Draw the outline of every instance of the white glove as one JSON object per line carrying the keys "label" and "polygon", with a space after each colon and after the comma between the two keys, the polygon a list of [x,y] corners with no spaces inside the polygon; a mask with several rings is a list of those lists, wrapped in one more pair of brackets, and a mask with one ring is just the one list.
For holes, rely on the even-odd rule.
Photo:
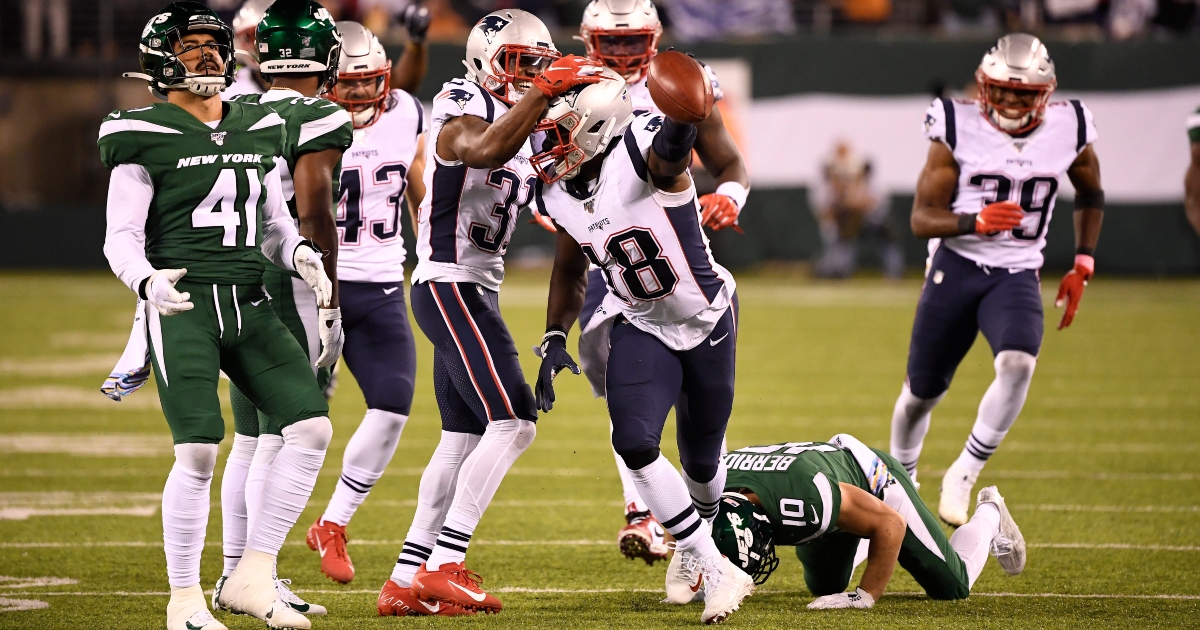
{"label": "white glove", "polygon": [[855,592],[834,594],[820,597],[809,604],[806,608],[816,610],[843,609],[849,608],[860,609],[869,609],[873,607],[875,601],[872,595],[860,587]]}
{"label": "white glove", "polygon": [[190,293],[181,293],[175,290],[175,284],[187,273],[187,269],[167,269],[155,271],[150,277],[145,287],[145,292],[148,302],[158,310],[161,315],[170,316],[193,309],[195,305],[190,302]]}
{"label": "white glove", "polygon": [[296,249],[293,255],[294,268],[315,293],[318,306],[324,306],[330,302],[332,295],[332,284],[324,269],[321,255],[305,244],[300,244]]}
{"label": "white glove", "polygon": [[341,354],[344,343],[343,329],[340,308],[326,309],[319,309],[318,320],[319,332],[322,350],[315,363],[315,367],[330,367],[336,363]]}

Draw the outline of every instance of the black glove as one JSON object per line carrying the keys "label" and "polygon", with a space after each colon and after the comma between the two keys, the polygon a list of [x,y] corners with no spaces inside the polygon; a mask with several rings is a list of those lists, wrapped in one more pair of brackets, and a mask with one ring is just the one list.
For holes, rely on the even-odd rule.
{"label": "black glove", "polygon": [[576,375],[580,374],[580,369],[574,360],[567,351],[566,346],[567,333],[560,329],[554,328],[547,331],[542,340],[541,346],[535,349],[535,353],[542,359],[537,380],[535,386],[535,400],[537,408],[543,412],[548,412],[552,409],[555,398],[553,387],[553,381],[556,375],[564,368],[570,369]]}
{"label": "black glove", "polygon": [[429,10],[417,3],[411,3],[397,17],[398,21],[405,27],[408,33],[410,41],[415,44],[423,44],[431,19]]}

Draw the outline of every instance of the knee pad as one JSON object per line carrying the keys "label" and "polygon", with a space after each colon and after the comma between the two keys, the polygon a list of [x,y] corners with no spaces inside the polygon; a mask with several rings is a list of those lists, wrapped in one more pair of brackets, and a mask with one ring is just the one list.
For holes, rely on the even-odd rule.
{"label": "knee pad", "polygon": [[1026,352],[1017,350],[1006,350],[998,353],[994,360],[994,365],[997,375],[1019,380],[1027,381],[1031,379],[1037,362],[1036,357]]}
{"label": "knee pad", "polygon": [[195,476],[206,477],[211,476],[215,466],[219,445],[203,443],[185,443],[175,445],[174,449],[176,460],[176,466]]}
{"label": "knee pad", "polygon": [[627,466],[631,470],[639,470],[658,460],[661,451],[657,448],[629,452],[618,452]]}
{"label": "knee pad", "polygon": [[282,429],[285,444],[307,449],[322,451],[326,450],[331,441],[333,432],[332,425],[328,417],[320,416],[297,422]]}
{"label": "knee pad", "polygon": [[498,420],[490,423],[486,432],[491,432],[514,435],[514,439],[512,443],[512,447],[522,452],[528,448],[532,443],[536,435],[536,423],[526,420],[517,419],[515,420]]}

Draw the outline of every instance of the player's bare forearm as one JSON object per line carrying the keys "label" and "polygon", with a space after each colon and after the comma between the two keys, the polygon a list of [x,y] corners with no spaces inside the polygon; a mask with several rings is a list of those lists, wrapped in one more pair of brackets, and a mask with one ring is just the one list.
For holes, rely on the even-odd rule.
{"label": "player's bare forearm", "polygon": [[697,133],[695,149],[708,173],[712,175],[718,185],[728,182],[735,182],[749,189],[750,183],[744,160],[732,137],[725,126],[719,109],[714,107],[710,116],[696,125]]}
{"label": "player's bare forearm", "polygon": [[332,297],[328,307],[337,308],[339,304],[337,274],[338,240],[333,205],[333,172],[342,155],[341,149],[328,149],[323,151],[306,153],[297,158],[294,182],[297,215],[300,235],[315,242],[324,252],[323,263],[327,275],[333,284]]}
{"label": "player's bare forearm", "polygon": [[867,565],[860,582],[860,587],[870,593],[877,602],[882,597],[895,569],[907,527],[904,517],[880,500],[859,488],[845,483],[839,483],[842,499],[841,508],[836,525],[837,529],[869,539]]}
{"label": "player's bare forearm", "polygon": [[408,184],[405,193],[413,229],[415,235],[419,224],[419,209],[426,192],[424,183],[425,149],[426,138],[423,133],[418,140],[415,157],[407,173],[406,179]]}
{"label": "player's bare forearm", "polygon": [[959,167],[951,151],[943,143],[931,142],[926,163],[919,176],[911,219],[911,226],[914,236],[921,238],[936,238],[957,236],[969,233],[974,229],[974,218],[970,215],[958,215],[951,211],[950,207],[957,185]]}
{"label": "player's bare forearm", "polygon": [[1200,142],[1191,143],[1191,161],[1185,175],[1185,194],[1184,203],[1187,217],[1196,232],[1200,235]]}
{"label": "player's bare forearm", "polygon": [[557,326],[565,331],[569,331],[581,312],[586,292],[588,261],[580,246],[564,229],[556,225],[556,249],[550,284],[547,311],[547,328]]}
{"label": "player's bare forearm", "polygon": [[1066,173],[1076,190],[1074,221],[1077,253],[1092,255],[1098,243],[1103,219],[1104,193],[1101,185],[1099,160],[1090,144],[1080,154]]}
{"label": "player's bare forearm", "polygon": [[448,121],[439,133],[436,147],[438,156],[449,161],[460,161],[471,168],[486,169],[497,168],[513,158],[530,135],[549,102],[540,90],[533,89],[526,93],[508,113],[491,123],[474,116],[461,116]]}
{"label": "player's bare forearm", "polygon": [[419,90],[427,72],[428,64],[427,44],[408,42],[405,46],[403,54],[394,66],[392,71],[391,80],[392,87],[414,94]]}

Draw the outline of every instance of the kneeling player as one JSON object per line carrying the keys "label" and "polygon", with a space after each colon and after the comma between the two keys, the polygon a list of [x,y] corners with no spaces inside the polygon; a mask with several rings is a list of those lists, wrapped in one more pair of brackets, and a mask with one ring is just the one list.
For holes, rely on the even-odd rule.
{"label": "kneeling player", "polygon": [[[932,599],[965,599],[983,568],[990,550],[1007,574],[1019,574],[1025,567],[1025,542],[995,486],[980,490],[975,515],[948,540],[934,517],[921,500],[912,481],[898,461],[881,450],[871,449],[850,435],[839,434],[828,443],[798,442],[743,448],[726,454],[728,477],[712,532],[720,551],[762,583],[777,566],[774,545],[795,545],[807,586],[817,599],[807,606],[812,609],[871,608],[883,594],[897,563],[910,573]],[[855,591],[845,592],[854,569],[856,552],[864,539],[868,541],[867,566]]]}

